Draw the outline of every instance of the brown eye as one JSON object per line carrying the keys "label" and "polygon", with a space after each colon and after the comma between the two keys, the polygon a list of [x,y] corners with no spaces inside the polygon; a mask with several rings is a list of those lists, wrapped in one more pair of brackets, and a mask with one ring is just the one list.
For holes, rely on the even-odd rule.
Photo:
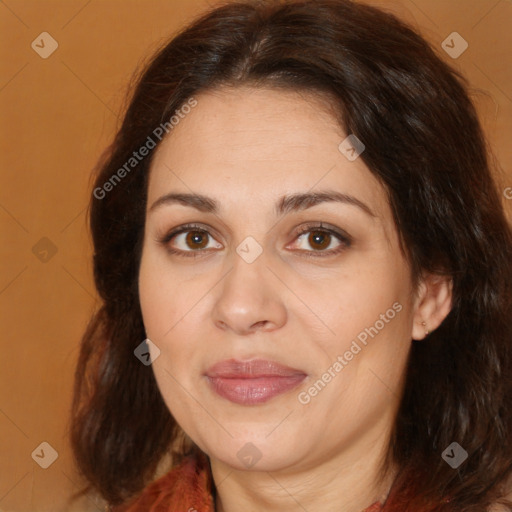
{"label": "brown eye", "polygon": [[212,249],[219,249],[223,246],[217,242],[209,232],[194,225],[185,225],[173,231],[161,239],[161,243],[173,254],[179,254],[185,256],[198,256],[204,254]]}
{"label": "brown eye", "polygon": [[338,228],[327,228],[322,224],[317,224],[313,225],[309,224],[301,228],[296,234],[295,249],[298,249],[300,254],[307,257],[324,257],[333,256],[342,252],[351,246],[352,240],[348,234]]}
{"label": "brown eye", "polygon": [[194,249],[201,249],[205,248],[208,244],[208,236],[209,236],[206,232],[198,231],[188,231],[186,237],[185,242],[189,248]]}
{"label": "brown eye", "polygon": [[346,245],[346,240],[343,239],[338,235],[325,230],[314,229],[310,229],[301,233],[298,238],[298,248],[308,252],[323,252],[328,253],[337,249],[341,246]]}
{"label": "brown eye", "polygon": [[330,245],[331,239],[331,234],[321,231],[310,231],[308,238],[308,242],[313,249],[317,250],[321,250],[325,249]]}

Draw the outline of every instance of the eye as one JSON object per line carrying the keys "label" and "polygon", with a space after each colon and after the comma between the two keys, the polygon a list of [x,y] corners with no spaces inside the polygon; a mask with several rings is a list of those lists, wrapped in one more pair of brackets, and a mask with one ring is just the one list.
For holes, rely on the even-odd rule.
{"label": "eye", "polygon": [[168,234],[160,242],[164,244],[171,253],[186,256],[194,257],[199,255],[200,251],[205,250],[222,248],[222,245],[218,244],[213,246],[209,245],[209,238],[214,239],[209,232],[196,225],[184,225]]}
{"label": "eye", "polygon": [[[304,253],[305,256],[318,257],[328,256],[342,252],[346,247],[350,246],[351,242],[349,235],[332,228],[326,228],[321,224],[303,226],[298,233],[296,233],[300,251]],[[308,246],[314,250],[308,250]]]}
{"label": "eye", "polygon": [[[333,228],[327,228],[321,223],[315,223],[301,227],[295,234],[295,239],[300,243],[298,252],[307,257],[324,257],[338,254],[351,245],[351,237],[343,231]],[[214,249],[221,249],[222,245],[218,243],[210,245],[209,239],[214,240],[208,230],[194,224],[188,224],[180,227],[165,235],[160,241],[170,253],[186,257],[196,257],[204,255]],[[310,251],[306,246],[312,247]]]}

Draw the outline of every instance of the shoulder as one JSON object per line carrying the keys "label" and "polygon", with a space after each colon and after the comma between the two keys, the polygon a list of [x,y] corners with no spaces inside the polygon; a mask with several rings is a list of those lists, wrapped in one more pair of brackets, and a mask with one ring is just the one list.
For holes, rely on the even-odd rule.
{"label": "shoulder", "polygon": [[213,512],[212,482],[209,464],[207,457],[203,456],[190,456],[184,459],[181,463],[166,474],[146,487],[140,494],[127,503],[120,506],[111,508],[112,512],[164,512],[200,510],[206,512]]}

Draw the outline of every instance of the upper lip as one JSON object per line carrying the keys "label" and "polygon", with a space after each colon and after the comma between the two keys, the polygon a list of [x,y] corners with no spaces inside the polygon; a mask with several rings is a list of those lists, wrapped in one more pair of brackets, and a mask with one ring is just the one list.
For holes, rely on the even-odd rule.
{"label": "upper lip", "polygon": [[288,377],[296,375],[306,375],[303,371],[283,365],[274,361],[259,359],[255,359],[247,361],[242,361],[234,359],[231,359],[219,362],[210,367],[206,372],[207,377],[234,378],[247,378],[270,377]]}

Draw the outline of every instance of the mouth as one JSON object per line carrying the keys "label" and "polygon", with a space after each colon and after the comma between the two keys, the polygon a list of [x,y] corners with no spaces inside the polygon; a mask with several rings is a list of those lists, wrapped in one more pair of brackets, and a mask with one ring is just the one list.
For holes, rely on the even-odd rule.
{"label": "mouth", "polygon": [[254,405],[264,403],[279,395],[283,394],[297,387],[307,376],[303,371],[285,366],[273,361],[259,359],[248,361],[241,361],[230,359],[216,364],[207,370],[205,375],[212,390],[218,395],[234,403],[241,405]]}

